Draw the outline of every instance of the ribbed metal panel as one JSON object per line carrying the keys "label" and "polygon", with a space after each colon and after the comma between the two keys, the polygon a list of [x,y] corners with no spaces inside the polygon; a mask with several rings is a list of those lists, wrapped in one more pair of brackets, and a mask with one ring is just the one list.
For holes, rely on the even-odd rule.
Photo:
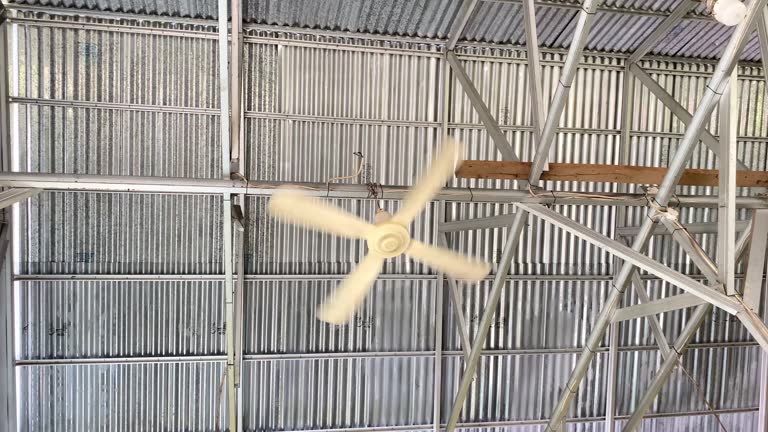
{"label": "ribbed metal panel", "polygon": [[25,273],[119,273],[139,274],[146,273],[188,273],[209,274],[222,272],[222,257],[221,198],[216,196],[118,194],[47,192],[30,199],[20,207],[21,232],[23,236],[20,240],[20,272]]}
{"label": "ribbed metal panel", "polygon": [[393,425],[425,424],[430,422],[433,408],[433,360],[429,358],[384,358],[380,359],[354,359],[300,360],[265,362],[247,362],[243,369],[243,394],[250,396],[243,404],[244,430],[294,430],[339,427],[369,427]]}
{"label": "ribbed metal panel", "polygon": [[720,422],[713,415],[704,415],[680,417],[644,419],[642,431],[647,432],[663,432],[667,431],[686,432],[693,432],[721,430],[720,421],[728,431],[750,431],[757,430],[758,426],[758,417],[756,412],[748,412],[750,413],[727,414],[722,414],[718,415]]}
{"label": "ribbed metal panel", "polygon": [[[535,354],[519,356],[486,356],[481,358],[477,376],[471,388],[460,418],[463,422],[524,420],[547,419],[565,386],[578,355],[574,354]],[[758,365],[759,347],[726,349],[692,350],[684,357],[684,365],[697,382],[695,387],[686,375],[678,369],[673,374],[652,408],[651,413],[707,411],[707,407],[701,399],[702,395],[717,409],[728,409],[734,406],[757,406],[759,384],[753,378],[752,364]],[[657,352],[653,351],[621,352],[619,356],[617,399],[618,415],[631,415],[641,395],[661,362]],[[598,353],[585,377],[576,399],[569,412],[569,417],[603,417],[605,412],[606,373],[608,354]],[[444,359],[443,374],[443,392],[454,395],[463,368],[459,358]],[[443,412],[449,414],[452,400],[443,400]],[[734,400],[732,393],[738,394]]]}
{"label": "ribbed metal panel", "polygon": [[129,111],[122,110],[19,105],[18,139],[21,146],[18,170],[32,172],[86,174],[158,176],[201,178],[220,178],[221,152],[218,147],[219,123],[217,116],[189,114]]}
{"label": "ribbed metal panel", "polygon": [[66,282],[25,282],[18,287],[16,299],[21,329],[17,336],[18,358],[23,359],[172,356],[218,354],[224,353],[224,301],[223,284],[219,282],[90,282],[70,281]]}
{"label": "ribbed metal panel", "polygon": [[27,26],[22,26],[18,32],[19,96],[26,97],[163,105],[167,106],[213,108],[218,106],[218,69],[210,66],[218,62],[216,40],[139,34]]}
{"label": "ribbed metal panel", "polygon": [[245,336],[244,349],[246,353],[284,353],[393,351],[423,351],[434,349],[434,312],[435,306],[433,297],[434,281],[387,280],[377,282],[352,321],[344,325],[334,326],[318,320],[316,316],[316,309],[336,288],[340,281],[302,281],[298,282],[278,281],[250,282],[246,285],[247,291],[245,310]]}
{"label": "ribbed metal panel", "polygon": [[[549,349],[570,348],[583,346],[603,299],[611,288],[610,281],[600,282],[570,281],[507,281],[485,345],[485,349]],[[474,338],[492,283],[487,281],[479,284],[460,284],[463,301],[462,312],[469,324],[470,338]],[[458,333],[451,331],[444,334],[445,350],[459,350]],[[453,304],[449,304],[444,314],[445,320],[444,329],[454,329],[456,325]]]}
{"label": "ribbed metal panel", "polygon": [[[226,397],[218,397],[218,389],[224,370],[223,363],[183,363],[179,364],[155,364],[72,366],[23,367],[17,369],[20,406],[19,425],[21,431],[108,431],[121,430],[144,431],[169,430],[213,430],[226,428]],[[220,398],[221,402],[219,424],[215,423]]]}

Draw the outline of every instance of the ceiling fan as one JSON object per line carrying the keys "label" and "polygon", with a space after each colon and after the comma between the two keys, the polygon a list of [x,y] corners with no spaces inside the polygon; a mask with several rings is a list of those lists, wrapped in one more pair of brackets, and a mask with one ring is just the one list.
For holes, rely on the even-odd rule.
{"label": "ceiling fan", "polygon": [[405,254],[457,279],[480,280],[490,272],[490,265],[484,262],[473,260],[447,249],[431,246],[411,238],[408,228],[411,223],[428,204],[448,179],[453,176],[455,156],[459,155],[457,166],[463,162],[460,156],[463,152],[461,144],[448,138],[440,154],[434,159],[428,172],[407,194],[399,211],[392,215],[383,210],[377,211],[374,225],[330,205],[327,201],[317,200],[295,190],[280,190],[273,195],[269,204],[269,214],[292,223],[310,227],[340,236],[356,239],[366,239],[369,253],[318,310],[318,319],[339,325],[349,320],[367,295],[378,276],[386,259]]}

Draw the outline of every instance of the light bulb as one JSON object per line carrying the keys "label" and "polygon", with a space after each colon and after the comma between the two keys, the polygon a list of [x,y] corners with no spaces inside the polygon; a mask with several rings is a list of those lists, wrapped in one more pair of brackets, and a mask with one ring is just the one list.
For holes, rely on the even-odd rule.
{"label": "light bulb", "polygon": [[718,0],[713,4],[712,13],[716,20],[727,26],[733,26],[738,24],[745,18],[747,9],[745,5],[739,0]]}

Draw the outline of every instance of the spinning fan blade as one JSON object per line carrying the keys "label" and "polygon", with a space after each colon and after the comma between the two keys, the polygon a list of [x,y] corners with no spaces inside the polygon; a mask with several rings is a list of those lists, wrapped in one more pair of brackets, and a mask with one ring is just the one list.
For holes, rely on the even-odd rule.
{"label": "spinning fan blade", "polygon": [[483,279],[490,271],[490,265],[481,261],[473,261],[465,256],[444,248],[439,248],[428,245],[412,239],[408,249],[405,253],[417,260],[423,262],[436,269],[445,273],[453,278],[459,279],[478,280]]}
{"label": "spinning fan blade", "polygon": [[375,255],[368,255],[357,267],[338,287],[332,296],[322,305],[318,311],[318,318],[323,321],[335,324],[341,324],[349,320],[367,295],[372,285],[380,273],[384,259]]}
{"label": "spinning fan blade", "polygon": [[460,143],[447,136],[441,152],[435,160],[431,164],[427,173],[411,190],[405,198],[401,209],[393,216],[392,221],[396,222],[407,227],[424,208],[429,202],[443,187],[446,181],[454,175],[454,163],[457,152],[459,156],[457,163],[459,166],[462,161],[463,147]]}
{"label": "spinning fan blade", "polygon": [[293,190],[282,190],[275,193],[269,201],[269,212],[274,216],[283,218],[292,223],[303,225],[348,238],[363,238],[374,226],[323,201],[315,200],[304,194]]}

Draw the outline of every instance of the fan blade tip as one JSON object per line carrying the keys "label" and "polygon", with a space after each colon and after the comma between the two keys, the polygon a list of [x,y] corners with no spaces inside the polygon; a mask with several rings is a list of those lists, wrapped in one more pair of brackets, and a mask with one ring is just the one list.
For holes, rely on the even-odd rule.
{"label": "fan blade tip", "polygon": [[344,324],[349,321],[352,317],[352,315],[346,317],[337,313],[337,312],[326,306],[323,306],[317,310],[317,318],[322,321],[331,324],[339,325]]}
{"label": "fan blade tip", "polygon": [[489,274],[491,270],[491,266],[487,263],[483,262],[473,263],[473,268],[469,268],[459,271],[459,274],[453,275],[458,279],[468,280],[473,281],[478,281],[483,279]]}

